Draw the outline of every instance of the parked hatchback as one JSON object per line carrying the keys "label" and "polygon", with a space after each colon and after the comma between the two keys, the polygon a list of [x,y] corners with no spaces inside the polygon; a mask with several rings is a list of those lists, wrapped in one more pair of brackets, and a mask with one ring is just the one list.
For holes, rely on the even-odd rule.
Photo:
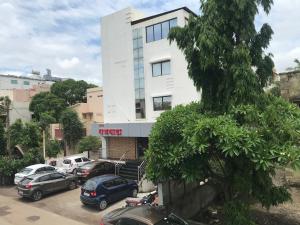
{"label": "parked hatchback", "polygon": [[56,172],[52,172],[54,173],[47,173],[31,175],[24,178],[20,181],[17,187],[18,193],[21,196],[25,198],[30,198],[36,201],[40,200],[43,196],[48,194],[54,192],[66,189],[70,189],[71,190],[76,188],[77,186],[77,177],[70,175],[63,174]]}
{"label": "parked hatchback", "polygon": [[77,175],[80,182],[83,182],[93,177],[106,174],[114,174],[115,170],[115,166],[113,163],[101,161],[90,161],[78,167],[77,171]]}
{"label": "parked hatchback", "polygon": [[194,225],[200,223],[188,222],[173,213],[169,214],[164,208],[155,206],[143,205],[143,206],[124,208],[117,209],[105,215],[103,219],[101,220],[100,225],[157,225]]}
{"label": "parked hatchback", "polygon": [[118,201],[127,197],[136,197],[138,192],[138,186],[136,182],[132,180],[127,180],[119,176],[113,175],[101,175],[103,176],[98,176],[88,180],[82,187],[81,190],[80,201],[85,205],[93,205],[99,207],[100,211],[106,208],[108,204]]}
{"label": "parked hatchback", "polygon": [[62,167],[64,168],[67,173],[73,173],[75,175],[77,172],[78,167],[90,161],[88,158],[80,156],[71,156],[66,158],[65,158],[62,163]]}
{"label": "parked hatchback", "polygon": [[[35,174],[37,174],[47,172],[54,172],[59,169],[49,165],[43,164],[36,164],[27,167],[23,169],[19,172],[15,174],[14,183],[17,184],[25,177],[28,176]],[[57,171],[60,172],[62,171]]]}

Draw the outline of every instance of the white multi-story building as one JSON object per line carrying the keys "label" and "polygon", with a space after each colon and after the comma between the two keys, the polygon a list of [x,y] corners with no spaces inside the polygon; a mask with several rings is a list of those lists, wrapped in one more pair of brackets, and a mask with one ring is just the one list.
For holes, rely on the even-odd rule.
{"label": "white multi-story building", "polygon": [[170,29],[177,26],[184,27],[189,17],[194,12],[185,7],[147,17],[130,7],[102,18],[101,23],[102,57],[103,81],[104,111],[104,127],[94,127],[94,134],[99,133],[102,139],[103,146],[102,153],[102,158],[119,158],[126,152],[126,157],[130,159],[137,159],[143,157],[144,151],[147,147],[148,143],[148,137],[152,126],[161,113],[174,107],[180,104],[187,104],[191,102],[200,100],[200,95],[196,90],[191,79],[188,76],[187,63],[183,54],[178,48],[175,42],[171,44],[167,38]]}

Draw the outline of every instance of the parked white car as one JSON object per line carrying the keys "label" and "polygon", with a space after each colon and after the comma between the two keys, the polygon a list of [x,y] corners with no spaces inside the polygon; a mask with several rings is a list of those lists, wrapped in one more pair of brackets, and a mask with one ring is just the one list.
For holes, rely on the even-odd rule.
{"label": "parked white car", "polygon": [[61,173],[64,173],[64,170],[60,168],[51,166],[46,164],[37,164],[26,167],[19,172],[15,174],[14,183],[17,184],[25,177],[31,175],[46,172],[57,171]]}
{"label": "parked white car", "polygon": [[65,170],[67,173],[71,173],[76,174],[77,172],[77,168],[82,165],[90,161],[92,161],[87,158],[82,156],[69,156],[71,157],[64,158],[63,163],[62,161],[62,166]]}

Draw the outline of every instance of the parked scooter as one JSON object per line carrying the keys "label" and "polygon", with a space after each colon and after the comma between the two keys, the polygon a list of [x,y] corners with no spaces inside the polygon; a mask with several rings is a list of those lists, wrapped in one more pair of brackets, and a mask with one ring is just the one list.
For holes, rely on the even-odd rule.
{"label": "parked scooter", "polygon": [[143,205],[148,205],[146,204],[153,205],[157,205],[156,201],[155,203],[156,198],[158,198],[158,193],[157,191],[153,191],[148,195],[141,198],[128,198],[125,200],[126,204],[125,208],[126,207],[133,207]]}

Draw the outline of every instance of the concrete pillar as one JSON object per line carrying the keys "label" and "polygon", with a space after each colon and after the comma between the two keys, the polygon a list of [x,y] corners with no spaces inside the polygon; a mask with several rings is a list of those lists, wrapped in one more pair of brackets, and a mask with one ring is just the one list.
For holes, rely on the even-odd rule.
{"label": "concrete pillar", "polygon": [[106,159],[107,159],[108,156],[107,151],[107,138],[102,136],[101,135],[102,149],[101,158]]}

